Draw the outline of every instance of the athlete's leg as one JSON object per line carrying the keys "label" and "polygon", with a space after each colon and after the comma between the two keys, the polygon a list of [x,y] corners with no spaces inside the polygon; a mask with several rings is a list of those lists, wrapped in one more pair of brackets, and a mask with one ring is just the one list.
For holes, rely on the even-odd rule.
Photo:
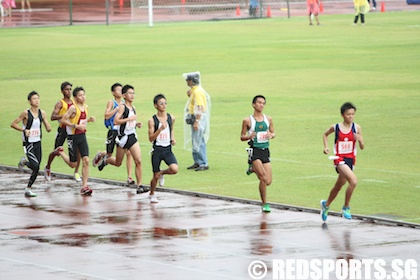
{"label": "athlete's leg", "polygon": [[[127,151],[119,146],[117,148],[116,156],[114,157],[108,157],[106,160],[106,164],[110,164],[115,166],[117,167],[121,166],[125,152],[125,151]],[[101,156],[105,156],[106,153],[104,151]]]}
{"label": "athlete's leg", "polygon": [[27,166],[32,170],[32,174],[31,175],[28,183],[28,187],[31,187],[35,181],[38,175],[39,169],[40,164],[42,156],[41,146],[40,142],[36,143],[30,143],[27,147],[27,154],[28,162]]}
{"label": "athlete's leg", "polygon": [[70,158],[64,151],[60,151],[59,154],[59,156],[61,156],[66,164],[71,168],[75,168],[76,167],[77,161],[76,162],[72,162],[71,163]]}
{"label": "athlete's leg", "polygon": [[347,172],[346,170],[350,171],[352,174],[352,172],[348,166],[344,164],[337,166],[337,170],[339,173],[338,177],[335,184],[331,190],[328,198],[326,204],[327,207],[331,206],[330,205],[336,197],[343,186],[348,180],[347,179],[345,174],[347,174]]}
{"label": "athlete's leg", "polygon": [[[74,173],[78,173],[79,167],[80,167],[81,157],[80,152],[78,152],[77,156],[77,160],[75,170],[74,168]],[[83,174],[83,171],[82,172]]]}
{"label": "athlete's leg", "polygon": [[356,175],[354,173],[348,165],[339,165],[337,169],[343,176],[348,183],[348,188],[347,186],[345,197],[345,201],[344,205],[345,207],[349,207],[352,194],[358,183]]}
{"label": "athlete's leg", "polygon": [[[64,143],[67,138],[67,134],[65,129],[59,127],[57,130],[57,133],[55,141],[54,150],[58,147],[63,146]],[[54,159],[57,155],[53,150],[49,155],[47,165],[45,166],[47,170],[51,168],[51,165]]]}
{"label": "athlete's leg", "polygon": [[[87,156],[83,156],[82,159],[82,176],[83,186],[87,186],[88,177],[89,171],[89,157]],[[80,159],[79,162],[80,164]]]}
{"label": "athlete's leg", "polygon": [[131,176],[132,170],[132,160],[133,162],[131,154],[129,150],[126,150],[126,163],[127,173],[127,177],[129,178],[133,177]]}
{"label": "athlete's leg", "polygon": [[140,186],[142,183],[142,175],[141,156],[141,150],[138,142],[137,142],[131,146],[130,149],[129,149],[133,157],[135,164],[135,172],[137,181],[137,185]]}
{"label": "athlete's leg", "polygon": [[252,162],[252,168],[255,173],[259,179],[260,181],[259,185],[259,189],[260,195],[262,202],[263,205],[267,203],[266,200],[266,187],[268,182],[271,183],[271,181],[269,181],[269,175],[261,160],[257,159]]}
{"label": "athlete's leg", "polygon": [[162,170],[161,173],[162,175],[169,174],[167,175],[172,175],[177,174],[178,170],[178,164],[174,163],[169,165],[168,169]]}

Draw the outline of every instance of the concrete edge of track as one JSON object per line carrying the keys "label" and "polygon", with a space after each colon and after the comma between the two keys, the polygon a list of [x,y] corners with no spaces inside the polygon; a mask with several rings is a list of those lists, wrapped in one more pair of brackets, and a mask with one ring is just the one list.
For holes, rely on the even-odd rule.
{"label": "concrete edge of track", "polygon": [[[241,203],[244,204],[260,205],[260,201],[248,199],[233,197],[198,192],[157,187],[157,190],[161,192],[166,192],[203,198],[222,200]],[[420,229],[420,224],[412,223],[403,221],[395,220],[372,216],[352,214],[353,219],[360,220],[368,223],[392,226],[397,226]],[[314,213],[319,214],[319,209],[270,202],[271,208],[298,212]],[[123,186],[127,187],[127,183],[108,179],[94,178],[90,177],[89,180],[92,182],[118,186]],[[8,166],[4,165],[0,165],[0,170],[18,172],[30,173],[29,170],[20,171],[17,167]],[[52,177],[64,179],[73,179],[73,175],[51,172]],[[329,211],[329,215],[340,216],[342,213]],[[43,175],[43,170],[39,173]],[[130,188],[134,189],[137,187],[132,187]]]}

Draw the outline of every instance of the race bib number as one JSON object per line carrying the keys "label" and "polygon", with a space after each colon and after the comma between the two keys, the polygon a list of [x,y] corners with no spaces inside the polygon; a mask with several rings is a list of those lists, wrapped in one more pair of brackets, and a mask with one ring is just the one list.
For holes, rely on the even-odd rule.
{"label": "race bib number", "polygon": [[136,121],[128,121],[126,125],[128,129],[134,129],[136,126]]}
{"label": "race bib number", "polygon": [[263,143],[268,142],[269,138],[268,137],[268,133],[267,131],[263,131],[261,132],[257,132],[256,139],[257,137],[257,142],[259,143]]}
{"label": "race bib number", "polygon": [[87,119],[81,119],[79,122],[80,125],[82,125],[86,126],[88,122]]}
{"label": "race bib number", "polygon": [[164,141],[169,139],[169,133],[163,131],[158,135],[158,139],[161,141]]}
{"label": "race bib number", "polygon": [[39,137],[40,135],[40,129],[38,128],[36,129],[31,129],[29,135],[30,138],[35,137]]}
{"label": "race bib number", "polygon": [[338,153],[341,154],[349,154],[353,152],[353,142],[351,141],[339,141],[338,144]]}

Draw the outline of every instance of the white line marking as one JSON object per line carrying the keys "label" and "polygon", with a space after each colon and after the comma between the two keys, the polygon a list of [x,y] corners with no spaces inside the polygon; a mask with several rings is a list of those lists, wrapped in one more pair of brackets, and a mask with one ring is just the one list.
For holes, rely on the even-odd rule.
{"label": "white line marking", "polygon": [[2,257],[0,257],[1,260],[3,260],[18,263],[34,266],[62,272],[67,272],[73,274],[81,275],[85,276],[92,277],[99,279],[114,280],[114,278],[107,278],[101,277],[97,275],[93,275],[91,274],[78,272],[71,270],[64,269],[56,267],[49,266],[45,265],[37,264],[33,262],[28,262],[14,259]]}
{"label": "white line marking", "polygon": [[324,178],[335,178],[338,176],[328,175],[313,175],[313,176],[297,177],[294,179],[302,180],[309,179]]}
{"label": "white line marking", "polygon": [[380,183],[388,183],[386,181],[373,179],[363,179],[361,180],[367,182]]}

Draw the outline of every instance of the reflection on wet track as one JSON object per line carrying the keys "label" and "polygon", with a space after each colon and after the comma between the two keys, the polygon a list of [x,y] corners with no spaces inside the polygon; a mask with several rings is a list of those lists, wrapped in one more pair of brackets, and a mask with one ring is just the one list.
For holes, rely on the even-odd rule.
{"label": "reflection on wet track", "polygon": [[[272,260],[302,259],[306,260],[321,259],[382,259],[389,263],[394,259],[413,259],[420,263],[420,232],[418,228],[379,225],[357,220],[350,221],[334,216],[329,217],[328,224],[323,224],[318,213],[288,211],[274,208],[271,214],[262,214],[258,205],[184,195],[161,191],[157,192],[159,204],[150,204],[146,194],[136,195],[134,189],[97,182],[90,184],[94,191],[92,198],[79,196],[79,186],[73,180],[56,178],[47,183],[40,175],[35,185],[38,198],[24,198],[23,189],[29,175],[0,169],[1,204],[0,209],[0,267],[1,279],[201,279],[252,279],[248,273],[248,265],[257,259],[266,265],[267,273],[263,279],[272,279],[277,270]],[[330,275],[330,279],[336,279],[334,275]]]}

